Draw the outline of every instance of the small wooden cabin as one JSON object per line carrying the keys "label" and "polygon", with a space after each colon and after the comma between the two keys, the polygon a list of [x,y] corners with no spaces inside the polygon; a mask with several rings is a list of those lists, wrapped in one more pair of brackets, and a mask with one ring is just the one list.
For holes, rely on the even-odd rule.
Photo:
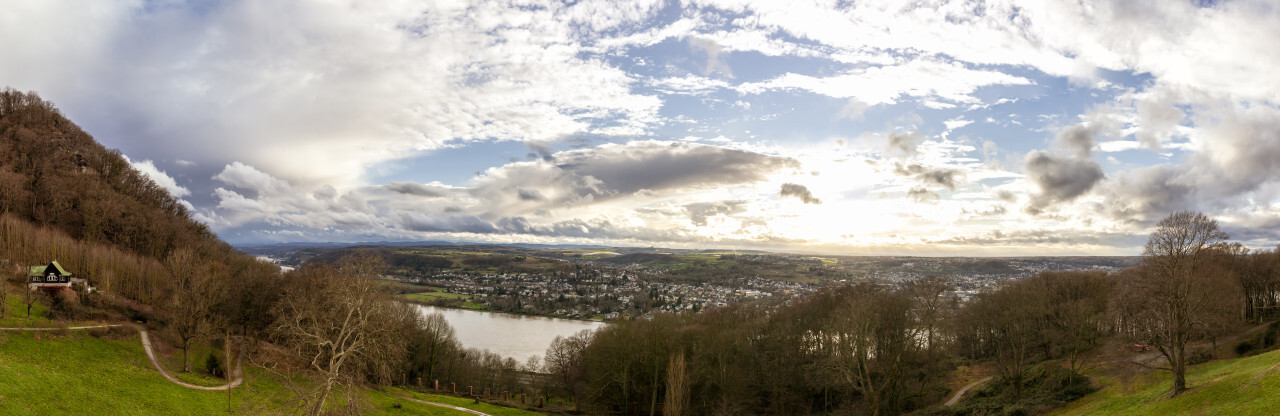
{"label": "small wooden cabin", "polygon": [[68,272],[55,260],[47,265],[41,266],[31,266],[29,276],[29,285],[31,290],[44,289],[42,288],[54,289],[62,287],[70,288],[72,283],[72,274]]}

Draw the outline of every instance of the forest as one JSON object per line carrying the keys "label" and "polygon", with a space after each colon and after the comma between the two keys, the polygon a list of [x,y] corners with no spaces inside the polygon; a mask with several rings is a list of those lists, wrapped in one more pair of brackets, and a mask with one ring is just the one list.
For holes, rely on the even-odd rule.
{"label": "forest", "polygon": [[[1250,250],[1228,240],[1215,221],[1199,213],[1178,212],[1158,222],[1145,248],[1142,265],[1113,275],[1097,272],[1046,272],[1008,283],[961,305],[950,296],[947,278],[932,277],[897,286],[868,282],[830,288],[792,302],[735,304],[697,314],[663,315],[651,319],[617,322],[599,331],[557,341],[547,353],[547,364],[562,391],[578,399],[589,412],[604,414],[941,414],[1040,414],[1095,390],[1085,373],[1131,344],[1152,349],[1151,359],[1119,358],[1126,365],[1146,366],[1173,374],[1171,396],[1186,390],[1186,367],[1213,358],[1217,339],[1251,324],[1275,319],[1280,288],[1280,250]],[[989,363],[998,373],[982,395],[955,407],[935,408],[949,392],[944,377],[955,369],[975,363]],[[1248,340],[1236,345],[1236,354],[1275,346],[1275,325],[1256,341]]]}

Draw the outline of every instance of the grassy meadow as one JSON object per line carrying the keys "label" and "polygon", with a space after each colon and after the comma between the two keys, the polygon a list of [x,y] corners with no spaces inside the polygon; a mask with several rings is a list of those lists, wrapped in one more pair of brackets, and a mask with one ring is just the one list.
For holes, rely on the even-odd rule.
{"label": "grassy meadow", "polygon": [[1097,414],[1120,415],[1165,415],[1174,414],[1252,416],[1275,415],[1280,409],[1280,351],[1278,350],[1253,356],[1209,362],[1189,369],[1187,376],[1189,390],[1173,398],[1167,397],[1172,384],[1172,375],[1166,371],[1159,371],[1124,380],[1102,376],[1095,376],[1105,387],[1051,414],[1057,415],[1088,415]]}
{"label": "grassy meadow", "polygon": [[[228,392],[195,390],[176,385],[163,378],[149,362],[136,332],[131,329],[119,328],[107,330],[0,331],[0,414],[187,415],[226,414],[228,407]],[[246,365],[246,384],[231,391],[230,404],[234,414],[280,413],[291,406],[291,395],[279,377],[260,368]],[[152,337],[160,362],[170,374],[185,382],[206,386],[222,385],[228,381],[204,374],[204,361],[210,353],[222,354],[221,350],[205,344],[194,344],[191,349],[192,373],[182,373],[182,350],[160,343],[153,332]],[[404,400],[381,391],[363,390],[368,415],[468,415],[463,412]],[[26,318],[25,306],[19,293],[5,303],[9,317],[0,321],[0,327],[55,327],[72,325],[44,317],[45,307],[36,303],[31,320]],[[483,403],[473,405],[471,400],[447,396],[421,394],[392,388],[393,394],[410,395],[421,400],[452,404],[502,416],[525,416],[537,413]]]}

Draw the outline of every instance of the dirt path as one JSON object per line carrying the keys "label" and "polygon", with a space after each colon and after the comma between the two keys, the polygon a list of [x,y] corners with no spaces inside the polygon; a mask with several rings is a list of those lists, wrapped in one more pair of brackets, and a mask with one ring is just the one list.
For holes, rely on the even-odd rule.
{"label": "dirt path", "polygon": [[987,382],[993,379],[992,375],[987,377],[977,380],[968,384],[963,387],[952,396],[943,406],[952,406],[959,401],[960,398],[970,389],[979,385]]}
{"label": "dirt path", "polygon": [[[138,331],[141,343],[150,362],[165,379],[173,383],[187,388],[208,391],[223,391],[237,387],[243,383],[242,364],[243,355],[238,356],[235,368],[233,371],[235,379],[227,384],[219,386],[200,386],[184,382],[169,374],[161,365],[150,342],[149,333],[142,325],[131,324],[111,324],[85,326],[38,328],[0,327],[0,330],[25,331],[53,331],[65,329],[70,330],[79,330],[128,326]],[[474,410],[448,404],[426,401],[402,396],[392,395],[399,398],[417,403],[446,408],[481,416],[493,416],[488,414]]]}
{"label": "dirt path", "polygon": [[442,403],[432,402],[392,394],[392,396],[402,399],[418,403],[423,404],[447,408],[456,410],[480,416],[493,416],[491,415],[474,410],[452,405]]}
{"label": "dirt path", "polygon": [[118,327],[127,325],[125,324],[106,324],[104,325],[76,326],[63,328],[61,327],[34,328],[22,327],[0,327],[0,330],[27,331],[53,331],[65,329],[70,330],[78,330],[99,328]]}
{"label": "dirt path", "polygon": [[163,377],[174,384],[193,389],[211,391],[221,391],[237,387],[243,383],[242,368],[241,364],[242,356],[238,357],[233,374],[235,378],[230,383],[219,386],[201,386],[187,383],[177,379],[164,370],[152,348],[148,332],[143,326],[132,324],[114,324],[83,326],[46,328],[30,328],[0,327],[0,330],[27,331],[53,331],[65,329],[70,330],[77,330],[128,326],[138,331],[142,346],[151,363]]}

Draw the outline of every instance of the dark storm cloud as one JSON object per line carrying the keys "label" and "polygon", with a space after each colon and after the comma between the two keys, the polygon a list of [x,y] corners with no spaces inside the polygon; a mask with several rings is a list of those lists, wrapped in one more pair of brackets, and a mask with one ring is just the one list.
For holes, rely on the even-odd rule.
{"label": "dark storm cloud", "polygon": [[783,197],[795,197],[807,204],[820,204],[823,202],[820,199],[813,197],[809,189],[803,185],[791,183],[783,183],[781,187],[779,195]]}
{"label": "dark storm cloud", "polygon": [[1007,202],[1016,202],[1017,196],[1013,192],[1006,190],[1000,190],[995,193],[996,197],[1001,200]]}
{"label": "dark storm cloud", "polygon": [[603,182],[605,188],[621,193],[632,193],[642,189],[657,190],[692,186],[742,184],[764,180],[767,174],[786,168],[799,169],[800,163],[793,158],[772,156],[741,150],[680,142],[662,142],[650,141],[629,143],[625,145],[606,145],[587,151],[576,151],[557,154],[555,158],[558,168],[584,176],[590,176]]}
{"label": "dark storm cloud", "polygon": [[1027,212],[1033,215],[1039,215],[1045,209],[1057,203],[1071,201],[1089,191],[1105,177],[1100,165],[1092,160],[1055,156],[1043,151],[1033,151],[1026,156],[1025,169],[1029,179],[1039,187],[1040,192],[1032,196],[1030,203],[1026,207]]}
{"label": "dark storm cloud", "polygon": [[742,205],[748,202],[741,200],[727,201],[704,202],[685,205],[684,207],[687,212],[691,222],[695,225],[702,226],[707,225],[707,218],[720,214],[730,215],[740,213],[744,211]]}
{"label": "dark storm cloud", "polygon": [[411,182],[392,182],[382,187],[388,190],[399,193],[409,195],[413,195],[427,197],[441,197],[447,195],[442,188]]}
{"label": "dark storm cloud", "polygon": [[890,153],[898,153],[902,155],[909,156],[913,155],[917,153],[917,143],[920,139],[916,133],[906,133],[897,132],[889,134],[887,143]]}
{"label": "dark storm cloud", "polygon": [[970,215],[977,217],[1000,216],[1007,213],[1007,208],[1002,205],[993,205],[985,209],[979,209],[975,210],[965,209],[960,210],[963,214]]}
{"label": "dark storm cloud", "polygon": [[553,160],[551,148],[546,143],[540,142],[526,142],[525,144],[533,153],[529,153],[530,159],[541,159],[547,161],[551,161]]}
{"label": "dark storm cloud", "polygon": [[918,180],[927,185],[934,185],[944,187],[953,192],[958,184],[959,177],[964,173],[957,169],[928,167],[917,164],[907,164],[895,163],[894,173],[901,176],[909,176],[914,177]]}
{"label": "dark storm cloud", "polygon": [[[1280,214],[1274,213],[1268,213],[1240,218],[1234,218],[1228,221],[1223,221],[1222,228],[1229,234],[1232,239],[1244,242],[1247,246],[1252,241],[1274,242],[1280,239]],[[1268,249],[1274,247],[1258,247]]]}
{"label": "dark storm cloud", "polygon": [[1080,245],[1101,244],[1119,247],[1141,247],[1147,236],[1128,233],[1098,232],[1082,231],[1068,232],[1043,230],[1002,231],[996,230],[990,232],[972,235],[929,240],[929,244],[937,244],[971,246],[1010,245],[1037,246],[1058,245]]}
{"label": "dark storm cloud", "polygon": [[496,233],[501,231],[489,223],[475,216],[464,215],[460,216],[436,216],[414,213],[402,213],[399,217],[399,223],[403,228],[414,231],[427,232],[469,233],[486,234]]}
{"label": "dark storm cloud", "polygon": [[939,194],[922,187],[916,187],[909,190],[907,194],[908,198],[918,203],[936,203],[940,198]]}
{"label": "dark storm cloud", "polygon": [[1255,107],[1244,113],[1226,112],[1218,123],[1203,129],[1205,147],[1187,156],[1185,162],[1175,165],[1158,165],[1135,169],[1118,175],[1106,186],[1104,208],[1113,218],[1143,221],[1152,221],[1178,210],[1199,210],[1212,213],[1253,204],[1253,200],[1274,199],[1276,191],[1270,191],[1280,180],[1280,109]]}
{"label": "dark storm cloud", "polygon": [[952,169],[932,169],[918,175],[917,178],[928,184],[943,186],[949,190],[954,191],[957,183],[957,177],[962,173],[958,170]]}
{"label": "dark storm cloud", "polygon": [[610,239],[633,239],[649,241],[684,242],[705,241],[705,238],[690,235],[676,230],[664,229],[656,229],[645,227],[625,227],[617,226],[607,220],[585,220],[576,218],[554,222],[549,224],[535,224],[522,217],[504,217],[494,222],[493,226],[505,233],[530,235],[550,237],[564,237]]}
{"label": "dark storm cloud", "polygon": [[769,174],[786,169],[800,169],[800,164],[795,159],[715,146],[677,142],[643,141],[624,144],[606,144],[598,147],[561,152],[552,155],[553,163],[542,160],[514,163],[488,170],[477,181],[471,193],[486,202],[486,208],[496,217],[525,215],[533,210],[551,208],[556,206],[589,204],[610,198],[651,196],[674,189],[704,188],[751,183],[765,180]]}
{"label": "dark storm cloud", "polygon": [[1068,127],[1062,130],[1057,137],[1057,142],[1080,158],[1086,158],[1090,157],[1095,143],[1095,136],[1097,132],[1097,128],[1091,125],[1080,124]]}
{"label": "dark storm cloud", "polygon": [[535,189],[524,189],[522,188],[517,190],[517,194],[519,199],[523,201],[540,201],[545,199],[539,191]]}
{"label": "dark storm cloud", "polygon": [[1152,220],[1156,217],[1171,212],[1188,209],[1194,209],[1192,201],[1195,189],[1187,184],[1179,182],[1179,171],[1167,165],[1158,165],[1136,169],[1119,175],[1107,185],[1105,207],[1108,214],[1114,218],[1127,219]]}

